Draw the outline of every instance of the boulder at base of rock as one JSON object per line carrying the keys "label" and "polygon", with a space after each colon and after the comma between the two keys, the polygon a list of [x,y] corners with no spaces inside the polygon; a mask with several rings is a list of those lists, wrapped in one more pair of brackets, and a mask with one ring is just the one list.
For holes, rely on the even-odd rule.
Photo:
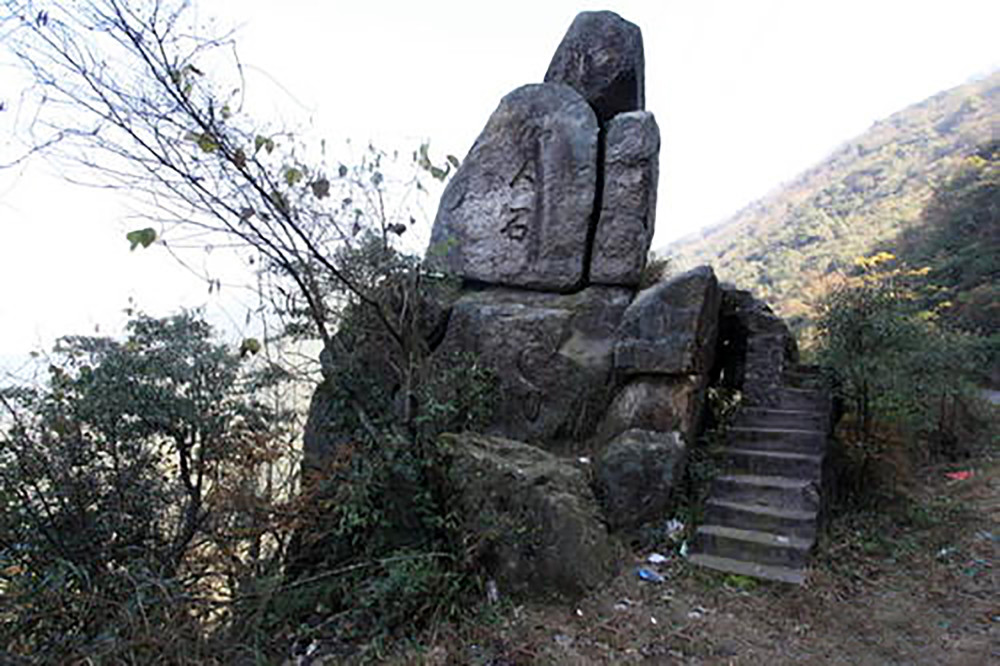
{"label": "boulder at base of rock", "polygon": [[602,125],[618,113],[644,109],[644,56],[641,29],[610,11],[579,12],[556,51],[543,80],[568,84],[581,93],[594,108]]}
{"label": "boulder at base of rock", "polygon": [[708,379],[708,375],[690,375],[670,376],[649,375],[634,378],[617,392],[599,429],[600,437],[607,439],[627,430],[635,428],[658,431],[681,431],[688,441],[694,441],[700,429]]}
{"label": "boulder at base of rock", "polygon": [[596,193],[598,125],[595,115],[584,99],[569,86],[553,83],[522,86],[504,97],[443,194],[433,227],[427,255],[428,265],[464,278],[496,285],[518,286],[551,291],[570,291],[582,283],[588,233]]}
{"label": "boulder at base of rock", "polygon": [[627,374],[706,374],[713,368],[721,293],[714,273],[709,266],[701,266],[657,284],[639,293],[624,315],[619,331],[620,338],[615,348],[615,368]]}
{"label": "boulder at base of rock", "polygon": [[434,356],[446,360],[455,352],[473,352],[487,366],[496,370],[501,388],[489,433],[545,445],[558,441],[580,442],[592,433],[610,399],[612,357],[617,325],[631,298],[631,290],[611,287],[590,287],[574,294],[564,295],[509,289],[489,289],[467,293],[454,303],[446,337]]}
{"label": "boulder at base of rock", "polygon": [[639,284],[654,231],[660,138],[658,127],[652,113],[640,111],[616,115],[608,125],[605,141],[604,179],[602,205],[594,240],[590,269],[590,282],[594,284],[609,284],[635,287]]}
{"label": "boulder at base of rock", "polygon": [[442,442],[450,458],[448,477],[466,541],[471,546],[470,555],[475,566],[485,569],[496,581],[501,594],[525,598],[577,597],[613,576],[619,553],[618,546],[608,534],[584,470],[535,447],[520,442],[468,433],[442,436]]}
{"label": "boulder at base of rock", "polygon": [[612,440],[596,464],[596,476],[598,492],[605,509],[605,516],[612,529],[635,527],[662,517],[669,508],[673,492],[682,471],[686,448],[680,433],[630,429]]}

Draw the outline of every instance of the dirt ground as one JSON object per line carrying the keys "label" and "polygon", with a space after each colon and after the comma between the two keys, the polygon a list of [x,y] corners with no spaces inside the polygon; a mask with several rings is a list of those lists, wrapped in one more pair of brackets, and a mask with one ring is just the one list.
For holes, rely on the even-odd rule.
{"label": "dirt ground", "polygon": [[[442,628],[421,648],[385,663],[494,666],[656,664],[778,665],[783,664],[903,664],[952,665],[1000,664],[1000,590],[996,559],[1000,546],[1000,460],[989,453],[973,461],[927,468],[916,478],[910,501],[899,501],[875,511],[843,510],[833,517],[814,557],[805,587],[793,587],[699,570],[674,553],[656,569],[666,578],[661,584],[640,580],[636,573],[649,553],[635,553],[635,561],[607,586],[572,607],[499,605],[461,628]],[[963,480],[950,479],[946,473],[969,470],[973,475]]]}

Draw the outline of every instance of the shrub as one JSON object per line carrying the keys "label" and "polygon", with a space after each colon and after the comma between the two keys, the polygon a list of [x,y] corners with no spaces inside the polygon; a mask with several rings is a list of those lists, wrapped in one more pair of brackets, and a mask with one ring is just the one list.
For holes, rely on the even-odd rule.
{"label": "shrub", "polygon": [[923,455],[929,450],[928,443],[935,444],[940,452],[956,454],[961,423],[955,416],[976,390],[969,380],[981,354],[982,340],[971,334],[954,331],[940,324],[935,311],[922,309],[922,293],[932,288],[925,280],[927,270],[913,270],[899,264],[888,252],[857,260],[857,271],[824,299],[818,323],[820,334],[818,360],[836,372],[838,393],[845,402],[854,440],[873,455],[878,453],[879,432],[898,432],[909,443],[921,442]]}
{"label": "shrub", "polygon": [[266,367],[264,374],[252,371],[252,361],[212,341],[210,326],[193,314],[158,319],[138,315],[129,322],[127,340],[79,336],[60,339],[51,358],[46,386],[0,389],[0,557],[3,565],[4,621],[0,639],[7,650],[56,664],[100,658],[113,662],[152,663],[154,657],[178,663],[212,663],[207,620],[218,620],[226,601],[239,593],[247,578],[276,564],[281,542],[273,536],[264,472],[282,454],[278,446],[290,417],[261,401],[283,376]]}

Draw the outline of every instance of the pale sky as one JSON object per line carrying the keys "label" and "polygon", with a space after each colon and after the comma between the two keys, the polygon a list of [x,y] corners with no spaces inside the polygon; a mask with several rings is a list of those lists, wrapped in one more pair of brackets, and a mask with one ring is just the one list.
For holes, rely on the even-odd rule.
{"label": "pale sky", "polygon": [[[879,119],[931,95],[1000,66],[996,29],[1000,24],[1000,3],[988,0],[900,1],[608,0],[604,2],[549,0],[491,2],[422,0],[414,1],[194,0],[203,17],[216,16],[222,25],[238,27],[237,44],[248,76],[249,113],[299,126],[309,123],[335,148],[343,138],[409,152],[422,140],[430,139],[433,154],[464,156],[503,95],[522,84],[541,81],[552,54],[578,10],[610,8],[642,28],[646,61],[646,108],[656,114],[662,137],[655,247],[728,216],[811,165]],[[49,347],[55,337],[65,333],[119,332],[129,296],[152,315],[164,315],[182,306],[207,304],[212,321],[237,329],[245,310],[226,289],[221,300],[159,248],[130,254],[122,234],[138,224],[128,218],[129,204],[113,193],[72,186],[59,179],[54,166],[40,162],[0,176],[0,374],[20,362],[28,350]],[[10,106],[17,96],[0,84],[0,97]],[[0,152],[10,146],[9,136],[0,135]],[[0,68],[0,81],[13,78]],[[199,254],[192,263],[212,260]]]}

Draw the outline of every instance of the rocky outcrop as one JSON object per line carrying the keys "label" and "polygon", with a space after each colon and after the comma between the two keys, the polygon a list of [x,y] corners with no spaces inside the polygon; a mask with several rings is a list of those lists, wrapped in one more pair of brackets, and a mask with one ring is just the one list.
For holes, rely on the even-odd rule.
{"label": "rocky outcrop", "polygon": [[557,49],[545,75],[545,81],[568,84],[581,93],[594,108],[602,125],[619,113],[644,109],[644,56],[641,30],[610,10],[578,13]]}
{"label": "rocky outcrop", "polygon": [[605,580],[615,571],[618,547],[609,536],[584,470],[543,450],[517,441],[472,434],[444,436],[450,459],[449,480],[455,490],[453,500],[462,521],[462,530],[471,546],[469,555],[477,566],[492,575],[503,595],[576,597]]}
{"label": "rocky outcrop", "polygon": [[[614,568],[616,546],[607,529],[628,530],[668,514],[689,447],[699,436],[709,382],[723,382],[752,393],[762,404],[795,353],[789,330],[765,305],[733,287],[721,290],[711,267],[699,267],[637,292],[654,230],[660,137],[654,115],[644,110],[642,37],[638,28],[610,12],[584,12],[577,17],[554,56],[543,83],[523,86],[505,96],[442,195],[425,261],[435,274],[461,278],[460,294],[427,307],[416,302],[422,351],[431,352],[427,376],[446,379],[456,359],[469,355],[495,372],[499,384],[492,421],[479,432],[447,436],[449,497],[453,495],[472,558],[508,593],[518,596],[575,596],[600,582]],[[336,394],[336,359],[327,351],[323,370],[328,379],[315,395],[306,434],[307,463],[330,453],[347,436],[365,437],[363,415],[357,415],[354,433],[343,432],[362,396]],[[415,394],[391,385],[394,365],[384,357],[387,340],[372,338],[343,345],[371,356],[357,362],[375,396],[401,396],[407,414]],[[593,460],[593,471],[577,462],[585,456]]]}
{"label": "rocky outcrop", "polygon": [[467,279],[490,284],[521,287],[558,292],[580,288],[584,273],[588,233],[596,192],[598,135],[597,119],[587,102],[569,86],[556,83],[526,85],[505,96],[444,192],[433,227],[428,256],[429,264]]}

